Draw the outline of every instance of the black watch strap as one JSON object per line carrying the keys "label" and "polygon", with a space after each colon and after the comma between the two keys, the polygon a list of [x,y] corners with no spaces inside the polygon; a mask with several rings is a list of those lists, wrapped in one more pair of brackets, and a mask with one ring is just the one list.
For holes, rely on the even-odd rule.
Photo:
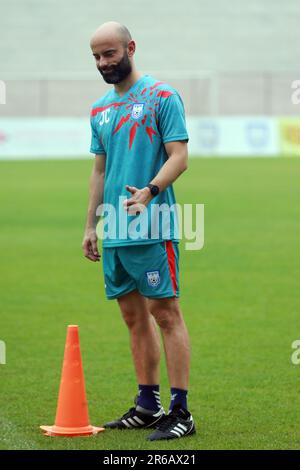
{"label": "black watch strap", "polygon": [[147,186],[150,190],[152,196],[155,196],[159,194],[159,187],[157,185],[149,184]]}

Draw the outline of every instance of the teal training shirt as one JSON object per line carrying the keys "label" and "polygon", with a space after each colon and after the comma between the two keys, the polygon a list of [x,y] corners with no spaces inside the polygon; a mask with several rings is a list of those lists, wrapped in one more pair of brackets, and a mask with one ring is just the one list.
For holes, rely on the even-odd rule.
{"label": "teal training shirt", "polygon": [[91,125],[92,135],[90,152],[99,155],[106,154],[106,164],[104,186],[104,209],[102,213],[104,225],[103,246],[108,247],[151,243],[166,240],[178,241],[178,224],[176,211],[172,210],[168,219],[168,209],[176,203],[172,184],[151,200],[145,211],[136,216],[129,216],[123,208],[123,200],[131,197],[125,186],[134,186],[140,189],[148,185],[158,172],[168,158],[164,144],[173,141],[188,141],[183,103],[177,91],[166,83],[159,81],[148,75],[143,75],[121,98],[114,88],[94,103],[91,112]]}

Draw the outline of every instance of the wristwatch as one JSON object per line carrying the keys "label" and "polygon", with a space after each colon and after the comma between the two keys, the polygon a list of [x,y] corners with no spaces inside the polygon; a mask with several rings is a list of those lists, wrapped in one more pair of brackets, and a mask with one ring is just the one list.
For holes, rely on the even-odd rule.
{"label": "wristwatch", "polygon": [[159,193],[159,187],[157,185],[149,184],[147,186],[150,190],[151,194],[153,197],[158,195]]}

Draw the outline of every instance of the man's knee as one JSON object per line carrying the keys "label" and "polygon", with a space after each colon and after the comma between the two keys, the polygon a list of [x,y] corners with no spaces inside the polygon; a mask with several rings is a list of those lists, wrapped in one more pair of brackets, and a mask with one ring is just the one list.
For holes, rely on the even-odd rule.
{"label": "man's knee", "polygon": [[178,303],[170,301],[170,302],[163,300],[162,301],[156,300],[150,305],[151,312],[160,328],[163,330],[171,330],[175,328],[183,322],[182,317],[180,309]]}
{"label": "man's knee", "polygon": [[118,299],[118,301],[122,316],[128,328],[131,329],[137,328],[144,324],[149,320],[150,316],[146,300],[142,298],[138,295],[133,292],[125,297]]}
{"label": "man's knee", "polygon": [[121,313],[124,321],[129,329],[135,328],[137,326],[141,323],[141,317],[144,316],[133,308],[121,306]]}

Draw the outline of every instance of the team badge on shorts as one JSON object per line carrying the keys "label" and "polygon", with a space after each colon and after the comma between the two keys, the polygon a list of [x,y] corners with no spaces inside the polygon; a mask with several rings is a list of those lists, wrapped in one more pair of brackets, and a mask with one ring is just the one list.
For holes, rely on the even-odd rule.
{"label": "team badge on shorts", "polygon": [[138,119],[142,116],[144,107],[144,103],[135,103],[133,106],[131,116],[134,119]]}
{"label": "team badge on shorts", "polygon": [[157,287],[160,283],[160,275],[159,271],[153,271],[151,272],[146,272],[147,280],[149,286],[152,287]]}

